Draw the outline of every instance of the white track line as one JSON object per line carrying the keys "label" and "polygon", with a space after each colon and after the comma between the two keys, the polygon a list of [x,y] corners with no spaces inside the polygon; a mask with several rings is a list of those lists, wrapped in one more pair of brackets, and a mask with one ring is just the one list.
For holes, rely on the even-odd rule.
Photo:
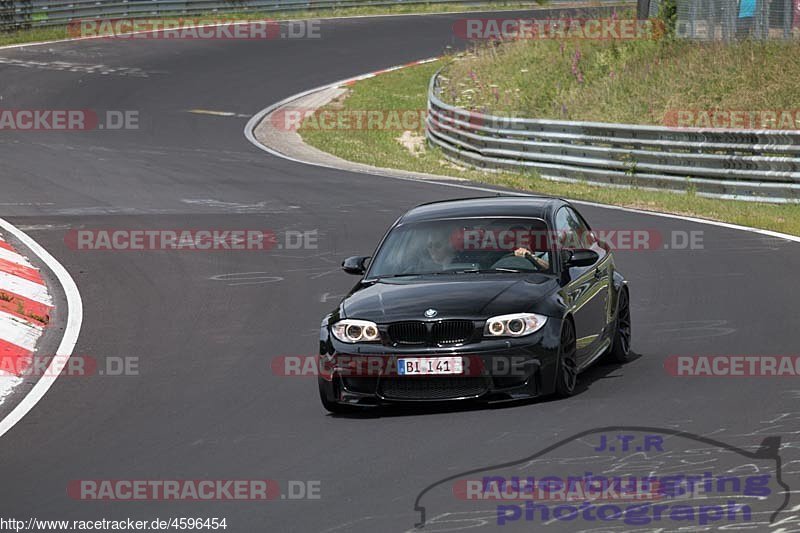
{"label": "white track line", "polygon": [[63,289],[66,299],[66,323],[63,336],[55,354],[63,357],[53,357],[47,369],[27,394],[0,423],[0,438],[22,419],[39,402],[56,380],[67,363],[77,342],[83,319],[82,301],[76,284],[65,268],[46,250],[33,239],[4,219],[0,218],[0,228],[13,235],[45,263],[57,278]]}
{"label": "white track line", "polygon": [[[430,58],[424,60],[377,71],[338,81],[322,86],[307,90],[279,101],[263,109],[251,117],[245,126],[244,135],[254,146],[274,156],[297,163],[319,167],[367,174],[371,173],[366,170],[343,168],[322,163],[301,160],[281,153],[261,144],[255,137],[254,131],[264,117],[281,107],[311,94],[375,76],[379,72],[389,71],[434,61],[441,58]],[[577,200],[570,200],[571,203],[646,215],[680,220],[754,233],[800,243],[800,236],[788,234],[762,229],[693,217],[597,203],[593,202]],[[395,179],[446,187],[452,187],[483,192],[525,196],[532,194],[498,189],[487,186],[478,186],[448,182],[433,181],[429,179],[414,178],[387,174],[394,169],[382,168],[380,176]],[[448,175],[441,178],[448,179]]]}

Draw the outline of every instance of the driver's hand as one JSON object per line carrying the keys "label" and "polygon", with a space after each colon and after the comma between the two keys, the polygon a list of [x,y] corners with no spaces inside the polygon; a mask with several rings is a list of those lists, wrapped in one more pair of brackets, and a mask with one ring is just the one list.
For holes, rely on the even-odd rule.
{"label": "driver's hand", "polygon": [[531,251],[526,248],[519,248],[514,251],[514,255],[518,257],[525,257],[532,256]]}
{"label": "driver's hand", "polygon": [[530,260],[538,267],[546,271],[549,267],[549,263],[547,261],[536,256],[529,250],[526,248],[519,248],[515,250],[514,255],[518,257],[522,257],[526,258]]}

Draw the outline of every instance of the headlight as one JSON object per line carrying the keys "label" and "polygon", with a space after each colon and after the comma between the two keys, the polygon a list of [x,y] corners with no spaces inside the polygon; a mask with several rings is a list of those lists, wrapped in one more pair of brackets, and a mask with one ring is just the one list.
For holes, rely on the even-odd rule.
{"label": "headlight", "polygon": [[521,314],[506,315],[494,317],[487,320],[484,332],[484,336],[491,337],[521,337],[529,335],[541,329],[547,321],[547,317],[531,313],[519,313]]}
{"label": "headlight", "polygon": [[339,340],[346,343],[369,342],[374,342],[380,340],[380,335],[376,324],[369,321],[349,319],[345,319],[338,322],[333,325],[332,330],[333,335]]}

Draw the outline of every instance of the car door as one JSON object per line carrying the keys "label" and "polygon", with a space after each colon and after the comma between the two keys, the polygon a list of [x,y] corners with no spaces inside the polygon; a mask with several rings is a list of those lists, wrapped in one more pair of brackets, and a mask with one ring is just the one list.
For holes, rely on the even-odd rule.
{"label": "car door", "polygon": [[560,251],[574,249],[589,249],[597,253],[599,258],[595,264],[585,267],[569,267],[563,266],[562,281],[568,305],[572,311],[575,323],[578,364],[585,365],[602,347],[603,335],[607,322],[610,275],[609,268],[609,256],[607,250],[599,244],[585,221],[569,205],[560,208],[555,217],[555,227]]}

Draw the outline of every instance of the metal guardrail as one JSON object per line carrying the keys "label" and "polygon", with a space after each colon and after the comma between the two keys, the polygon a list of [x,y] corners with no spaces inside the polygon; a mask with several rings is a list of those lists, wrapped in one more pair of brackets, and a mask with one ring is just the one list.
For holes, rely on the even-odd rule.
{"label": "metal guardrail", "polygon": [[445,103],[440,99],[439,72],[430,81],[426,130],[427,141],[443,150],[445,156],[455,163],[491,170],[535,170],[544,178],[562,181],[587,182],[613,186],[690,191],[706,196],[777,203],[800,202],[800,131],[692,129],[651,126],[502,117],[468,111]]}
{"label": "metal guardrail", "polygon": [[[50,26],[65,25],[77,20],[210,15],[217,13],[245,13],[249,11],[261,13],[306,10],[377,6],[392,6],[426,4],[466,4],[494,6],[515,5],[519,3],[487,0],[183,0],[54,0],[0,0],[0,31]],[[619,0],[593,0],[596,4],[619,3]]]}

